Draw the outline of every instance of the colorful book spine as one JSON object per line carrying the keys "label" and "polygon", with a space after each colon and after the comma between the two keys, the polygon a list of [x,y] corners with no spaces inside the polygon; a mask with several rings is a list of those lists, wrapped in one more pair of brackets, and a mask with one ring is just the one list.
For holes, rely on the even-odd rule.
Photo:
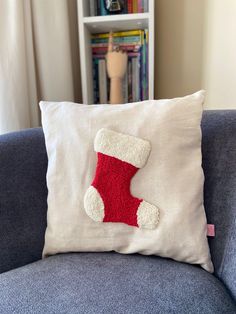
{"label": "colorful book spine", "polygon": [[[125,43],[120,43],[119,46],[123,48],[124,46],[124,49],[130,49],[128,48],[132,49],[136,50],[136,49],[140,48],[140,44],[125,42],[127,43],[123,42]],[[91,48],[94,49],[102,49],[106,48],[106,50],[108,46],[108,42],[106,43],[91,43]]]}
{"label": "colorful book spine", "polygon": [[90,8],[90,16],[95,16],[95,1],[94,0],[90,0],[89,2]]}
{"label": "colorful book spine", "polygon": [[124,103],[128,103],[128,72],[127,70],[123,79],[122,86],[123,93]]}
{"label": "colorful book spine", "polygon": [[108,13],[105,7],[105,3],[104,0],[97,0],[100,1],[100,15],[103,16],[107,15]]}
{"label": "colorful book spine", "polygon": [[99,103],[99,87],[98,82],[99,84],[98,79],[98,59],[93,59],[93,88],[94,102],[95,104]]}
{"label": "colorful book spine", "polygon": [[144,12],[148,12],[149,8],[148,7],[148,0],[143,0],[143,2]]}
{"label": "colorful book spine", "polygon": [[[131,36],[135,36],[140,35],[140,30],[139,29],[137,30],[124,31],[116,32],[113,33],[113,37]],[[93,39],[96,38],[109,38],[109,33],[101,33],[99,34],[92,34],[91,38]]]}
{"label": "colorful book spine", "polygon": [[[127,52],[128,56],[128,60],[127,71],[123,80],[122,85],[124,100],[124,102],[135,102],[148,99],[148,30],[134,30],[132,31],[128,31],[116,32],[123,34],[119,37],[117,35],[114,39],[115,44],[119,45],[121,49]],[[109,86],[110,82],[106,70],[106,65],[105,56],[107,52],[108,42],[108,34],[94,34],[91,39],[91,44],[93,59],[93,71],[94,103],[108,103],[109,97]]]}
{"label": "colorful book spine", "polygon": [[141,62],[141,56],[140,54],[134,59],[137,59],[137,66],[136,83],[136,101],[138,101],[142,100],[141,97],[141,80],[142,76],[140,76]]}
{"label": "colorful book spine", "polygon": [[147,80],[146,87],[146,99],[150,98],[149,97],[149,84],[148,86],[149,78],[149,55],[148,38],[149,34],[147,33],[149,32],[148,29],[145,29],[145,35],[146,51],[146,82]]}
{"label": "colorful book spine", "polygon": [[138,101],[136,99],[137,90],[136,92],[137,88],[136,81],[137,80],[136,78],[138,74],[137,73],[137,67],[138,69],[137,62],[137,58],[133,58],[131,59],[132,65],[132,101],[134,102]]}
{"label": "colorful book spine", "polygon": [[138,0],[133,0],[133,13],[138,13]]}
{"label": "colorful book spine", "polygon": [[[92,48],[92,53],[97,59],[100,55],[101,56],[104,58],[104,56],[107,52],[107,47],[103,47],[99,48]],[[139,49],[133,49],[133,46],[129,47],[122,47],[122,50],[127,52],[128,56],[137,56],[139,51],[141,50]]]}
{"label": "colorful book spine", "polygon": [[[140,45],[120,45],[120,46],[123,51],[129,52],[127,53],[132,52],[138,52],[140,49]],[[97,46],[93,47],[92,48],[92,54],[96,55],[97,54],[106,54],[107,52],[108,46],[100,47],[95,47]]]}
{"label": "colorful book spine", "polygon": [[144,11],[143,4],[143,0],[138,0],[138,13],[143,13]]}
{"label": "colorful book spine", "polygon": [[[114,14],[124,14],[139,13],[148,12],[148,0],[120,0],[121,8],[122,9],[118,12]],[[108,12],[110,11],[106,9],[106,4],[105,0],[89,0],[90,10],[90,16],[97,16],[95,15],[101,16],[113,14],[114,12]]]}
{"label": "colorful book spine", "polygon": [[105,104],[108,102],[107,95],[107,79],[106,68],[106,64],[104,59],[100,59],[98,62],[98,71],[99,79],[98,77],[99,83],[99,96],[100,104]]}
{"label": "colorful book spine", "polygon": [[99,54],[94,54],[93,57],[97,59],[104,59],[105,58],[105,54],[103,53]]}
{"label": "colorful book spine", "polygon": [[127,7],[128,5],[128,12],[129,14],[133,13],[133,0],[127,0],[128,2]]}
{"label": "colorful book spine", "polygon": [[[135,44],[140,43],[141,45],[140,35],[138,36],[130,36],[120,37],[116,37],[113,39],[113,43],[137,43]],[[101,43],[108,43],[108,38],[93,38],[91,42],[92,44]]]}
{"label": "colorful book spine", "polygon": [[132,100],[132,59],[130,58],[128,58],[128,64],[127,68],[128,76],[128,102],[132,102],[133,98]]}
{"label": "colorful book spine", "polygon": [[97,15],[100,16],[101,14],[100,0],[93,0],[97,2]]}
{"label": "colorful book spine", "polygon": [[141,64],[140,73],[141,71],[140,77],[142,77],[141,84],[141,100],[145,100],[146,98],[146,44],[145,37],[145,33],[143,30],[142,35],[142,49],[141,60]]}
{"label": "colorful book spine", "polygon": [[124,14],[127,14],[128,12],[128,1],[126,0],[124,0],[122,4],[123,8],[122,12],[120,13]]}

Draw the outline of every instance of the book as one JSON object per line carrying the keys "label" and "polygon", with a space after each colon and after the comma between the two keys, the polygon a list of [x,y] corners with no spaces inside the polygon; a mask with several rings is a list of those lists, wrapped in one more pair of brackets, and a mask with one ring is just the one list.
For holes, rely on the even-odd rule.
{"label": "book", "polygon": [[[140,50],[140,46],[132,45],[131,46],[129,45],[125,46],[127,45],[121,45],[122,50],[128,53],[128,54],[132,52],[134,52],[134,53],[139,51]],[[107,52],[107,46],[105,47],[92,47],[92,54],[95,55],[99,55],[101,54],[105,55]]]}
{"label": "book", "polygon": [[132,63],[131,58],[128,58],[127,75],[128,73],[128,102],[132,102]]}
{"label": "book", "polygon": [[99,2],[100,1],[100,15],[103,16],[107,15],[108,13],[105,7],[105,3],[104,0],[99,0],[97,1]]}
{"label": "book", "polygon": [[100,0],[95,0],[93,1],[97,2],[97,16],[100,16],[101,14],[101,5]]}
{"label": "book", "polygon": [[[93,56],[97,58],[100,56],[104,58],[104,56],[105,56],[107,52],[107,48],[106,47],[103,47],[99,48],[93,48],[92,51]],[[141,49],[136,49],[134,50],[131,46],[131,48],[128,46],[128,49],[124,49],[122,50],[127,52],[128,56],[137,56],[137,54],[140,50]],[[127,47],[123,47],[126,48],[127,48]]]}
{"label": "book", "polygon": [[137,96],[137,84],[138,68],[138,59],[136,58],[132,58],[132,101],[134,102],[138,101]]}
{"label": "book", "polygon": [[146,72],[146,57],[147,59],[146,50],[146,44],[145,37],[145,33],[143,30],[142,35],[142,49],[141,60],[140,77],[142,77],[141,84],[141,99],[143,100],[147,99],[146,96],[146,85],[147,81]]}
{"label": "book", "polygon": [[130,14],[133,13],[133,0],[127,0],[128,13]]}
{"label": "book", "polygon": [[90,16],[96,16],[97,14],[97,1],[93,0],[91,0],[89,1],[90,9]]}
{"label": "book", "polygon": [[105,58],[105,54],[103,53],[99,53],[101,54],[94,54],[93,57],[97,59],[104,59]]}
{"label": "book", "polygon": [[123,79],[122,86],[122,87],[124,102],[124,103],[128,103],[128,72],[127,70]]}
{"label": "book", "polygon": [[[123,31],[115,32],[113,33],[113,37],[131,36],[135,36],[140,35],[140,31],[142,30],[139,29],[137,30],[133,30]],[[98,38],[109,38],[109,33],[101,33],[99,34],[92,34],[91,38],[93,39]]]}
{"label": "book", "polygon": [[98,59],[93,58],[93,96],[94,100],[92,101],[96,104],[97,103],[99,103],[99,93],[98,76]]}
{"label": "book", "polygon": [[106,64],[104,59],[100,59],[98,62],[98,72],[99,90],[99,98],[100,104],[105,104],[108,102],[107,95],[107,79],[106,68]]}
{"label": "book", "polygon": [[[126,36],[118,37],[114,37],[113,41],[114,45],[116,43],[140,43],[141,45],[141,36],[140,38],[141,33],[140,31],[140,34],[137,36]],[[101,43],[108,43],[108,38],[93,38],[91,42],[92,44]]]}
{"label": "book", "polygon": [[144,12],[148,12],[149,10],[148,4],[148,0],[143,0],[143,4]]}
{"label": "book", "polygon": [[[122,49],[131,50],[131,49],[136,50],[140,48],[142,46],[138,43],[139,44],[134,43],[130,42],[132,43],[126,42],[128,43],[123,42],[125,43],[120,43],[119,45]],[[106,49],[107,51],[108,46],[108,42],[104,43],[93,43],[91,44],[91,48],[95,50],[94,51],[97,49],[100,50],[98,49],[104,50]]]}
{"label": "book", "polygon": [[136,72],[137,70],[135,80],[136,88],[136,92],[135,90],[136,94],[135,98],[136,100],[134,101],[141,101],[142,99],[142,94],[141,90],[142,90],[141,86],[141,82],[142,78],[140,70],[141,68],[141,54],[139,53],[137,57],[134,58],[138,61],[136,61],[136,68],[137,66]]}
{"label": "book", "polygon": [[146,82],[147,80],[146,87],[146,91],[145,96],[146,94],[146,99],[148,99],[149,95],[149,88],[148,84],[149,80],[149,59],[148,54],[149,56],[148,40],[149,33],[148,29],[145,29],[145,36],[146,52]]}
{"label": "book", "polygon": [[133,0],[133,13],[138,13],[138,0]]}
{"label": "book", "polygon": [[104,0],[89,0],[90,17],[91,16],[101,16],[119,14],[124,14],[139,13],[148,12],[148,0],[119,0],[120,6],[120,10],[118,11],[110,11],[110,10],[106,8],[106,1]]}
{"label": "book", "polygon": [[[148,99],[148,30],[130,30],[126,31],[116,32],[116,36],[114,38],[114,46],[118,46],[127,53],[128,57],[127,71],[122,82],[122,89],[124,98],[124,102],[135,102]],[[107,103],[109,99],[109,87],[110,81],[106,72],[106,65],[105,56],[107,52],[108,44],[108,33],[103,33],[101,34],[95,34],[91,36],[91,45],[93,60],[93,79],[94,83],[93,85],[94,103]]]}
{"label": "book", "polygon": [[126,14],[128,13],[128,2],[129,1],[125,0],[123,2],[123,9],[121,13]]}
{"label": "book", "polygon": [[143,0],[138,0],[138,13],[143,13],[144,11],[143,4]]}

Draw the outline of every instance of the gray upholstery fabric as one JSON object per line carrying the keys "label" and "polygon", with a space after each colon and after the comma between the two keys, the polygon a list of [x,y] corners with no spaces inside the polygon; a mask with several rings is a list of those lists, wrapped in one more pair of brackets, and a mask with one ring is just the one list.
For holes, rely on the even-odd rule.
{"label": "gray upholstery fabric", "polygon": [[224,286],[217,278],[198,267],[152,256],[130,255],[124,255],[113,253],[73,253],[50,257],[46,259],[0,275],[0,312],[5,314],[12,313],[179,313],[183,314],[210,313],[214,314],[221,313],[235,313],[236,309],[235,305]]}
{"label": "gray upholstery fabric", "polygon": [[44,235],[46,226],[47,196],[46,178],[47,158],[43,134],[42,129],[38,128],[4,135],[0,136],[0,273],[36,260],[40,260],[44,241]]}
{"label": "gray upholstery fabric", "polygon": [[[67,303],[71,294],[71,312],[77,312],[72,308],[78,306],[76,302],[81,301],[81,309],[86,305],[85,299],[89,300],[89,291],[91,291],[93,298],[98,297],[97,301],[92,302],[91,309],[105,299],[112,307],[112,299],[116,301],[117,309],[121,305],[115,297],[116,290],[125,304],[133,300],[133,308],[139,312],[137,304],[150,302],[150,310],[158,302],[158,308],[162,309],[169,305],[170,312],[180,307],[187,311],[196,301],[197,307],[201,297],[203,303],[198,307],[206,313],[214,308],[215,314],[221,308],[232,310],[230,297],[224,287],[215,277],[194,266],[177,263],[152,257],[147,258],[128,256],[119,261],[117,255],[104,254],[104,261],[102,254],[77,254],[52,258],[0,275],[0,302],[6,302],[1,305],[6,307],[12,295],[14,306],[20,305],[28,307],[40,306],[40,298],[47,300],[47,293],[53,301],[52,309],[58,301],[58,307],[63,313],[63,299]],[[43,246],[46,223],[47,198],[46,177],[47,159],[43,133],[41,129],[33,129],[0,136],[0,273],[40,259]],[[236,299],[236,179],[236,110],[232,111],[210,111],[204,112],[202,125],[203,133],[203,166],[205,174],[205,206],[209,223],[214,223],[216,227],[216,237],[209,240],[213,262],[216,270],[216,274],[230,291],[231,295]],[[140,267],[145,270],[141,278],[152,278],[151,290],[149,292],[147,280],[145,287],[139,285],[138,273],[130,276],[132,270]],[[101,293],[97,297],[93,285],[93,277],[88,277],[91,272],[100,283],[94,283],[94,287]],[[75,285],[81,282],[77,275],[82,273],[83,287],[73,286],[70,290],[70,282]],[[93,268],[90,272],[86,272],[86,267],[81,265],[84,261]],[[104,270],[102,264],[109,260],[109,268]],[[74,263],[77,258],[83,259],[78,261],[78,271]],[[139,297],[131,293],[131,282],[134,290]],[[143,288],[148,301],[140,294]],[[124,274],[122,281],[118,279],[124,268]],[[99,269],[104,276],[98,279]],[[55,283],[56,278],[61,278],[64,280]],[[102,294],[101,286],[105,288],[106,293]],[[194,293],[199,290],[195,301]],[[89,286],[83,278],[88,278]],[[209,300],[205,300],[205,294],[209,296]],[[18,302],[13,300],[18,294]],[[44,280],[48,280],[48,285],[44,284]],[[111,289],[112,283],[116,288]],[[73,274],[69,271],[73,267]],[[112,298],[108,300],[110,293]],[[215,297],[215,303],[211,300]],[[37,288],[40,293],[36,294]],[[118,274],[114,271],[118,269]],[[159,301],[158,294],[161,296]]]}
{"label": "gray upholstery fabric", "polygon": [[205,176],[204,199],[208,222],[214,224],[216,229],[216,238],[209,239],[212,257],[214,263],[216,275],[223,281],[230,290],[236,300],[236,110],[229,110],[227,111],[205,111],[202,122],[203,140],[203,165]]}

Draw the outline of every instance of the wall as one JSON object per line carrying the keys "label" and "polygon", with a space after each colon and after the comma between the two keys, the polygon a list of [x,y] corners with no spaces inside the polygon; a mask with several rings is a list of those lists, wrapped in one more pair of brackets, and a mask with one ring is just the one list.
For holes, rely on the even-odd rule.
{"label": "wall", "polygon": [[203,64],[202,81],[203,87],[208,91],[207,106],[209,108],[236,108],[236,0],[206,0],[206,8],[207,16],[205,20],[204,62]]}
{"label": "wall", "polygon": [[236,27],[236,0],[155,0],[155,25],[156,29],[155,40],[155,98],[167,98],[181,96],[203,88],[207,90],[207,97],[205,106],[207,109],[236,108],[236,43],[235,39]]}

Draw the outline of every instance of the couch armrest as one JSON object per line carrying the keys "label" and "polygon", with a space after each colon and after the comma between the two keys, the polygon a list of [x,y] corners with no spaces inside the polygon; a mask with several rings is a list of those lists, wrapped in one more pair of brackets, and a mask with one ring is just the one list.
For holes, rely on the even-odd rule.
{"label": "couch armrest", "polygon": [[0,135],[0,273],[26,264],[34,261],[40,259],[44,242],[44,234],[46,226],[47,196],[46,178],[47,162],[47,158],[43,132],[41,128]]}
{"label": "couch armrest", "polygon": [[225,284],[231,292],[236,300],[236,110],[229,110],[225,111],[219,110],[217,111],[205,111],[203,117],[202,125],[203,137],[203,165],[205,176],[204,199],[208,223],[215,224],[216,232],[215,238],[209,239],[210,247],[213,261],[215,268],[215,273]]}

